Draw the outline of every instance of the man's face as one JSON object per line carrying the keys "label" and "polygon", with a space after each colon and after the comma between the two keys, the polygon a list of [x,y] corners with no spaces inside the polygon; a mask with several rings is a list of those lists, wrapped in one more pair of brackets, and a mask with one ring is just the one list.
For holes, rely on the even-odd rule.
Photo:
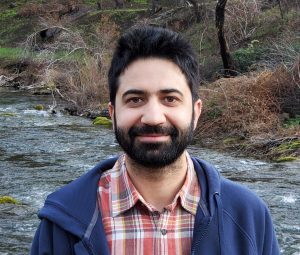
{"label": "man's face", "polygon": [[156,58],[149,58],[134,61],[119,78],[119,87],[117,92],[114,106],[109,105],[111,116],[114,122],[114,126],[116,137],[120,145],[128,156],[137,163],[146,167],[163,167],[172,163],[181,155],[190,142],[201,111],[201,100],[197,100],[193,105],[191,92],[185,77],[178,66],[167,60]]}

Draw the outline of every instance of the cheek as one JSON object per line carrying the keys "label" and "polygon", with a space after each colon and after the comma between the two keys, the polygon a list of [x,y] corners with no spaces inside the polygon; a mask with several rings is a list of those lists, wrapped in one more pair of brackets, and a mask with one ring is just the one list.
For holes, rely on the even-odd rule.
{"label": "cheek", "polygon": [[127,109],[125,110],[116,111],[115,113],[115,117],[116,123],[118,127],[127,127],[129,128],[134,125],[138,123],[139,123],[140,118],[140,114],[138,112],[131,109]]}
{"label": "cheek", "polygon": [[192,119],[192,112],[193,114],[192,108],[188,108],[190,109],[178,109],[170,114],[168,114],[168,119],[171,124],[182,129],[189,127]]}

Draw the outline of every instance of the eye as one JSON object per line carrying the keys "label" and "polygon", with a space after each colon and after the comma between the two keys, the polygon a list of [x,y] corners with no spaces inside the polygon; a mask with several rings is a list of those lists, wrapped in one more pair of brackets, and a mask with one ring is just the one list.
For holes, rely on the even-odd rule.
{"label": "eye", "polygon": [[144,100],[142,99],[144,98],[138,97],[131,97],[127,99],[126,102],[129,106],[137,106],[142,104]]}
{"label": "eye", "polygon": [[173,96],[166,96],[165,98],[164,96],[164,101],[169,104],[174,104],[178,102],[179,101],[177,97]]}

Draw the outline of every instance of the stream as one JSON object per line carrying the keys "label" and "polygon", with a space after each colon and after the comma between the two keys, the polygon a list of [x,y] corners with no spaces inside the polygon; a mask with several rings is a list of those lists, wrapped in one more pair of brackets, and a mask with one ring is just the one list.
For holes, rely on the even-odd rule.
{"label": "stream", "polygon": [[[83,174],[103,159],[120,153],[121,151],[114,137],[114,132],[110,129],[92,125],[91,120],[85,118],[66,115],[59,111],[54,116],[46,111],[38,111],[33,108],[36,104],[52,105],[51,98],[43,96],[34,96],[5,88],[0,88],[0,196],[10,196],[20,201],[22,205],[0,204],[0,254],[28,254],[35,231],[39,223],[37,212],[42,206],[47,195],[63,185],[68,183]],[[300,255],[300,161],[285,163],[270,163],[263,161],[237,157],[207,149],[194,146],[190,146],[188,150],[193,156],[197,156],[208,161],[217,167],[224,176],[247,186],[258,194],[269,206],[274,222],[282,253],[288,255]]]}

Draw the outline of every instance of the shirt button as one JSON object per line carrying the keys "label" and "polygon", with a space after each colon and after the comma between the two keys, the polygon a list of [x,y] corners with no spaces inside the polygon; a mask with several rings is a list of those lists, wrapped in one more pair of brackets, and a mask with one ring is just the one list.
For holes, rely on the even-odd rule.
{"label": "shirt button", "polygon": [[161,233],[162,235],[166,235],[167,234],[167,230],[165,229],[161,229]]}

